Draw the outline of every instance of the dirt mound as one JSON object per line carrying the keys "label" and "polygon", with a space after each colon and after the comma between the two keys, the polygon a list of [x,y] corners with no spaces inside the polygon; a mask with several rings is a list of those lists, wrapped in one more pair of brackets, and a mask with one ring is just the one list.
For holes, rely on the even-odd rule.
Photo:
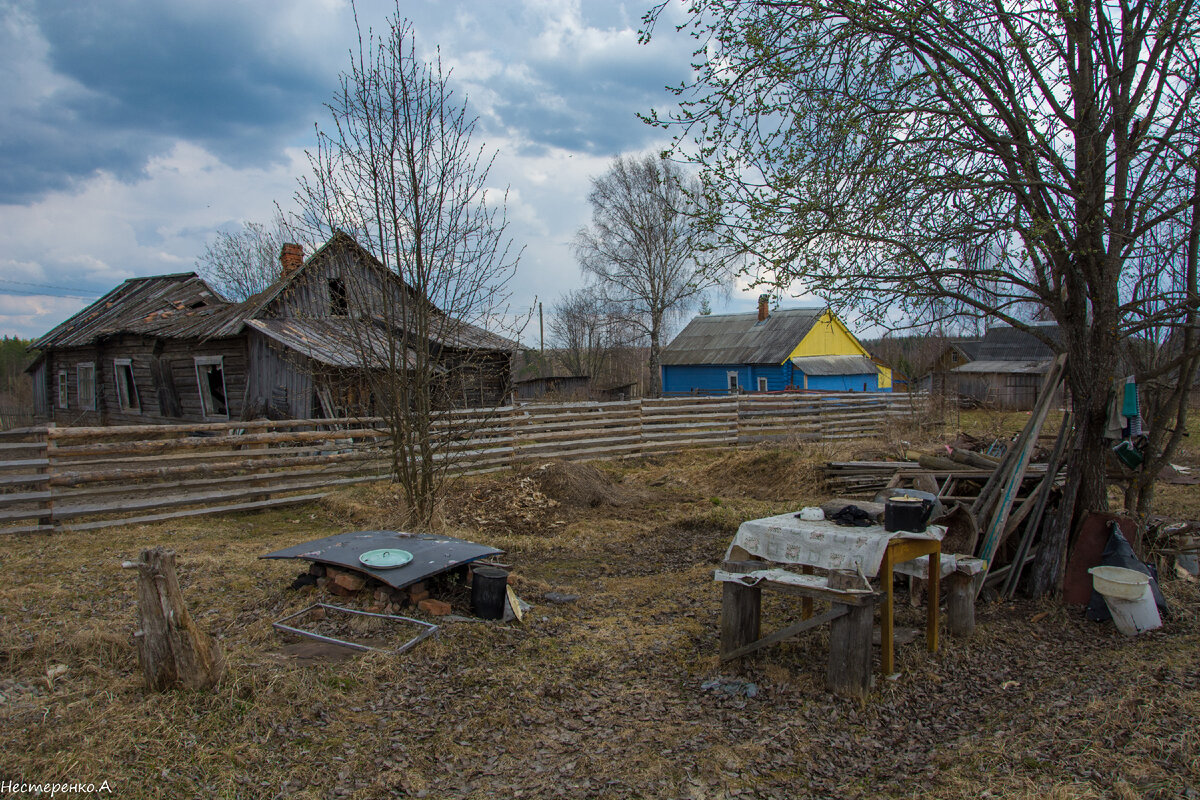
{"label": "dirt mound", "polygon": [[544,463],[524,471],[522,476],[532,479],[543,493],[566,506],[594,508],[600,506],[621,506],[631,501],[632,493],[612,480],[609,476],[591,464],[557,460]]}
{"label": "dirt mound", "polygon": [[822,490],[822,479],[810,460],[796,452],[774,449],[729,452],[703,467],[701,472],[691,477],[691,482],[704,486],[718,495],[729,496],[739,495],[762,500],[790,500],[802,495],[819,494]]}
{"label": "dirt mound", "polygon": [[447,515],[454,523],[496,532],[518,533],[523,532],[544,531],[553,525],[554,509],[560,505],[559,501],[547,496],[538,486],[535,480],[527,476],[505,476],[501,478],[480,480],[471,485],[467,492],[447,501]]}

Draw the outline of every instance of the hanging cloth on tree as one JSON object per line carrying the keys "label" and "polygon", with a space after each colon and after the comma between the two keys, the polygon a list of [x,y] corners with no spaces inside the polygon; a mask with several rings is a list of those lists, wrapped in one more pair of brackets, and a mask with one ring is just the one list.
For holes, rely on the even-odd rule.
{"label": "hanging cloth on tree", "polygon": [[1140,416],[1139,411],[1139,402],[1137,386],[1135,381],[1135,377],[1131,375],[1126,378],[1123,393],[1122,415],[1128,418],[1136,417]]}
{"label": "hanging cloth on tree", "polygon": [[1123,380],[1115,379],[1108,406],[1108,413],[1104,437],[1113,440],[1119,440],[1123,438],[1123,433],[1126,423],[1125,419],[1121,412],[1123,405]]}

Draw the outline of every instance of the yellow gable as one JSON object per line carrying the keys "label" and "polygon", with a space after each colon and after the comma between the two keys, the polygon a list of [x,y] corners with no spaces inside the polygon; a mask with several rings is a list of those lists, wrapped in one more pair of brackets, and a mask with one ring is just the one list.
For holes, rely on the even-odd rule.
{"label": "yellow gable", "polygon": [[869,357],[871,356],[839,319],[826,310],[818,319],[808,333],[787,358],[814,356],[849,355],[859,355]]}
{"label": "yellow gable", "polygon": [[[795,357],[849,355],[859,355],[871,358],[870,354],[847,329],[842,322],[826,310],[818,319],[808,333],[789,355],[788,359]],[[879,375],[879,389],[892,388],[892,370],[887,367],[876,364]]]}

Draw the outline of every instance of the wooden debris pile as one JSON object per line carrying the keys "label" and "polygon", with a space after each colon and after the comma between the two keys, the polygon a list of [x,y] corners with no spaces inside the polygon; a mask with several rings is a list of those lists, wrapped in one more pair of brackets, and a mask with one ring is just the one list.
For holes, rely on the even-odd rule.
{"label": "wooden debris pile", "polygon": [[976,556],[989,565],[981,581],[998,586],[1002,596],[1013,597],[1024,568],[1036,555],[1040,534],[1050,523],[1065,480],[1062,471],[1067,440],[1071,425],[1070,412],[1065,413],[1057,436],[1046,442],[1050,448],[1039,447],[1039,440],[1065,372],[1065,356],[1061,356],[1049,367],[1027,426],[1005,446],[1002,454],[989,455],[953,445],[938,453],[906,452],[904,461],[832,462],[823,471],[829,490],[839,495],[869,495],[881,500],[891,490],[908,489],[931,493],[939,499],[945,512],[938,522],[949,527],[943,551]]}

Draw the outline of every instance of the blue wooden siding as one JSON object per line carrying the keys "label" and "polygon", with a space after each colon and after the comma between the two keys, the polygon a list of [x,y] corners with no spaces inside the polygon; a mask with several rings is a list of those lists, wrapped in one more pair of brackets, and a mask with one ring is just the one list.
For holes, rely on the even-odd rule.
{"label": "blue wooden siding", "polygon": [[[801,389],[805,388],[804,374],[789,361],[782,365],[763,364],[759,365],[662,365],[662,392],[669,394],[723,394],[728,392],[728,373],[735,370],[738,374],[738,383],[743,391],[758,392],[758,378],[767,378],[767,391],[782,391],[790,387]],[[839,391],[879,391],[877,373],[837,376],[809,376],[807,386],[808,390]]]}
{"label": "blue wooden siding", "polygon": [[[832,391],[881,391],[878,387],[878,372],[867,374],[833,376],[825,375],[808,377],[807,388],[811,390]],[[802,379],[800,385],[804,385]],[[886,389],[882,391],[890,391]]]}

